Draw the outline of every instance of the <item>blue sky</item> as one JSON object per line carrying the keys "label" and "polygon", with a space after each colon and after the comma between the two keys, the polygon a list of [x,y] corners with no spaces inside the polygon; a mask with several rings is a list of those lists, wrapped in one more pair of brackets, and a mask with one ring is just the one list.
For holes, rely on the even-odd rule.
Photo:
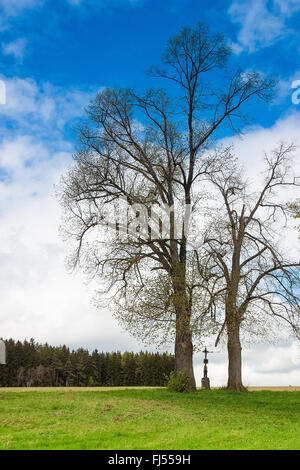
{"label": "blue sky", "polygon": [[[257,0],[228,2],[220,0],[210,2],[191,0],[62,0],[58,2],[54,0],[0,0],[0,13],[2,8],[2,24],[1,31],[2,53],[0,57],[1,74],[11,77],[33,78],[37,83],[48,82],[56,86],[67,88],[74,87],[89,90],[104,86],[131,86],[141,88],[153,85],[153,80],[143,73],[153,63],[157,64],[167,39],[186,25],[195,25],[197,20],[204,21],[215,31],[222,31],[233,46],[232,62],[240,65],[246,69],[252,68],[277,77],[284,83],[296,72],[300,49],[299,33],[300,5],[299,0]],[[281,100],[274,108],[259,110],[260,124],[271,125],[287,106],[287,101]]]}
{"label": "blue sky", "polygon": [[[0,104],[0,292],[1,299],[0,337],[30,338],[55,344],[66,343],[72,347],[83,346],[107,350],[123,349],[139,349],[143,346],[120,329],[106,308],[99,312],[91,302],[94,286],[85,284],[81,275],[68,275],[65,268],[66,247],[59,236],[60,208],[54,196],[54,186],[71,162],[75,141],[70,129],[75,120],[82,117],[84,107],[99,88],[107,86],[131,86],[140,90],[156,84],[143,73],[152,64],[158,64],[167,39],[178,33],[182,27],[195,25],[198,20],[208,23],[213,31],[223,31],[232,48],[232,63],[248,70],[254,69],[278,77],[278,94],[272,106],[252,105],[250,109],[256,123],[244,130],[243,141],[227,134],[227,139],[235,144],[236,151],[254,176],[260,170],[262,151],[272,149],[280,139],[297,141],[300,127],[300,106],[292,103],[292,82],[300,79],[300,0],[215,0],[211,2],[197,0],[0,0],[0,78],[6,87],[6,104]],[[296,384],[300,382],[299,363],[295,360],[296,346],[292,342],[276,347],[261,346],[256,349],[256,355],[245,353],[245,384]],[[212,372],[214,384],[224,385],[226,378],[225,356],[217,355],[218,359]],[[299,243],[296,236],[288,241],[289,249],[299,252]],[[257,356],[265,355],[266,363],[257,368]]]}

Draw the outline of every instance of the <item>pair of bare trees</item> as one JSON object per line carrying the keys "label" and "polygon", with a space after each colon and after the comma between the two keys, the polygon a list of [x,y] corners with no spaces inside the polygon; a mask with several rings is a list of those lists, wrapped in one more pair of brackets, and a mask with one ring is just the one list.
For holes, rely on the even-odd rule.
{"label": "pair of bare trees", "polygon": [[[188,375],[190,390],[195,390],[193,367],[193,340],[203,332],[210,333],[218,326],[217,315],[211,315],[211,306],[224,304],[228,312],[236,312],[237,284],[244,277],[235,270],[236,262],[240,261],[244,240],[251,244],[250,250],[261,242],[240,233],[240,226],[233,227],[231,246],[234,252],[233,280],[229,281],[223,258],[212,239],[224,235],[218,226],[214,237],[208,237],[197,250],[191,243],[192,234],[197,231],[194,216],[203,199],[201,183],[205,180],[219,189],[224,201],[231,224],[240,224],[247,229],[253,223],[259,232],[260,226],[254,217],[270,188],[266,188],[265,192],[247,223],[244,208],[239,218],[231,206],[236,187],[220,189],[227,183],[224,162],[229,159],[218,153],[213,157],[207,156],[219,131],[226,125],[237,133],[239,123],[246,116],[240,111],[249,100],[256,98],[267,101],[271,98],[274,82],[254,72],[235,71],[228,79],[228,60],[230,53],[222,35],[212,33],[200,23],[195,29],[186,28],[177,36],[169,40],[162,58],[162,68],[151,67],[149,73],[161,81],[166,80],[169,85],[169,94],[163,89],[150,89],[140,96],[133,89],[106,89],[98,94],[87,109],[87,121],[78,128],[80,145],[74,164],[62,181],[61,196],[66,218],[64,228],[67,236],[75,241],[75,248],[69,262],[73,266],[83,266],[90,274],[98,275],[107,280],[107,286],[117,303],[116,314],[130,330],[154,338],[162,331],[162,341],[170,334],[175,344],[175,367]],[[238,368],[237,351],[237,312],[232,316],[226,313],[226,325],[230,345],[229,350],[230,370]],[[286,272],[285,262],[280,265],[274,251],[261,246],[259,250],[261,262],[268,253],[281,271]],[[126,221],[121,213],[119,199],[126,200]],[[230,388],[241,388],[241,381],[230,379]],[[105,226],[115,227],[108,234],[102,233]],[[253,300],[251,292],[245,311]],[[224,294],[224,281],[229,290]]]}

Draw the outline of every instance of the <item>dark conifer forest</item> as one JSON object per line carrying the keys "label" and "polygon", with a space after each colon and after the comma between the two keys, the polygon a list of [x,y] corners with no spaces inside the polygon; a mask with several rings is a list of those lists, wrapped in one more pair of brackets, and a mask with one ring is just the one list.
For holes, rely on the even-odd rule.
{"label": "dark conifer forest", "polygon": [[141,352],[137,353],[129,352],[100,352],[96,349],[90,354],[88,350],[81,348],[74,351],[65,346],[54,347],[47,344],[39,344],[33,340],[21,342],[10,339],[5,341],[7,353],[7,364],[0,366],[0,387],[59,387],[72,386],[76,387],[109,386],[163,386],[166,382],[166,378],[174,368],[174,357],[167,353],[159,353]]}

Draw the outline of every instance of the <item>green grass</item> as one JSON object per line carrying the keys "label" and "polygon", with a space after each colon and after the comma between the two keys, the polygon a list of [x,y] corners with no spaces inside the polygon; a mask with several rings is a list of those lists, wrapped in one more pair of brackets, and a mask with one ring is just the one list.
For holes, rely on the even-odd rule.
{"label": "green grass", "polygon": [[152,449],[175,450],[210,449],[300,449],[300,392],[277,392],[263,391],[241,394],[222,390],[202,391],[192,394],[178,394],[169,392],[165,389],[121,390],[102,392],[96,391],[76,392],[61,389],[61,391],[16,393],[17,392],[0,392],[0,449],[88,449],[131,450]]}

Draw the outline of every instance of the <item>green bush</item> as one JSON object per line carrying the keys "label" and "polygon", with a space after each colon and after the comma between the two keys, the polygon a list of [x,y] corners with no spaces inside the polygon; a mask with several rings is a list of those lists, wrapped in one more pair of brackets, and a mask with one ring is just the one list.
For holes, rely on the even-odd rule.
{"label": "green bush", "polygon": [[176,371],[171,373],[169,377],[167,377],[167,389],[171,391],[179,392],[181,393],[190,391],[188,389],[189,380],[185,372],[183,371]]}

